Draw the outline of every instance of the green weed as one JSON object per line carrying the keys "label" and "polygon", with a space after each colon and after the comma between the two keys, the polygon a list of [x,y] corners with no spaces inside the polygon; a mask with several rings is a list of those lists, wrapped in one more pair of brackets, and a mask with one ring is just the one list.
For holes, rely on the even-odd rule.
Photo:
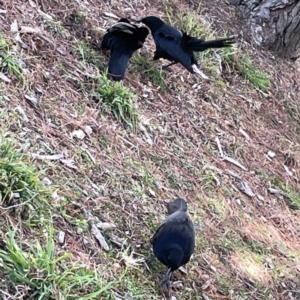
{"label": "green weed", "polygon": [[282,182],[279,178],[275,177],[272,177],[270,181],[271,184],[277,187],[284,192],[284,196],[286,201],[286,204],[292,209],[299,210],[300,208],[300,191],[298,190],[294,190],[288,185]]}
{"label": "green weed", "polygon": [[[51,226],[46,232],[45,242],[42,244],[38,241],[29,245],[20,244],[17,239],[17,232],[9,230],[8,237],[2,235],[4,246],[0,251],[0,267],[8,273],[7,280],[7,286],[12,292],[17,285],[25,285],[24,291],[25,295],[29,299],[37,299],[41,300],[46,299],[80,299],[84,300],[91,299],[99,299],[99,296],[107,297],[109,290],[114,283],[103,280],[103,273],[97,274],[96,270],[90,270],[83,266],[72,261],[72,254],[66,253],[60,256],[56,256],[54,237],[54,230]],[[20,235],[19,240],[23,241],[23,237]]]}
{"label": "green weed", "polygon": [[71,20],[76,24],[83,24],[85,22],[86,18],[82,12],[78,11],[74,11],[70,16]]}
{"label": "green weed", "polygon": [[45,29],[54,37],[59,38],[65,38],[69,36],[69,34],[68,30],[64,27],[60,21],[55,21],[51,18],[45,17],[44,20],[45,25]]}
{"label": "green weed", "polygon": [[121,81],[116,82],[111,80],[107,77],[107,72],[105,72],[101,75],[90,75],[85,83],[81,78],[79,78],[67,73],[66,73],[65,77],[69,78],[78,89],[88,98],[92,98],[95,102],[99,102],[101,105],[101,112],[104,113],[112,112],[117,119],[122,122],[128,125],[131,129],[135,129],[137,122],[138,111],[134,106],[132,100],[138,97],[128,89],[129,88],[124,87]]}
{"label": "green weed", "polygon": [[146,75],[154,86],[159,86],[162,91],[166,91],[166,85],[165,80],[163,74],[164,74],[161,68],[156,67],[151,60],[151,59],[148,55],[147,57],[139,54],[140,55],[135,55],[132,59],[133,64],[133,68],[137,73],[141,73]]}
{"label": "green weed", "polygon": [[103,56],[100,55],[100,53],[95,51],[96,50],[91,49],[91,46],[85,42],[78,42],[75,48],[75,52],[83,62],[85,64],[92,64],[100,70],[104,71],[105,67],[104,66],[103,60]]}
{"label": "green weed", "polygon": [[25,155],[16,149],[14,143],[4,135],[0,135],[0,200],[1,206],[7,209],[10,208],[18,208],[18,211],[24,212],[25,208],[29,207],[34,203],[39,206],[49,194],[39,179],[40,174]]}
{"label": "green weed", "polygon": [[289,101],[284,102],[284,105],[287,111],[292,118],[299,122],[300,120],[300,104],[296,102],[293,102],[289,100]]}
{"label": "green weed", "polygon": [[131,92],[128,88],[123,86],[123,83],[119,81],[117,82],[109,80],[106,72],[102,75],[97,77],[98,82],[94,90],[94,99],[103,103],[115,116],[119,120],[123,121],[132,128],[135,128],[137,121],[137,110],[134,108],[132,100],[136,98],[136,95]]}
{"label": "green weed", "polygon": [[23,83],[25,83],[25,79],[24,72],[22,68],[14,56],[12,51],[11,51],[9,43],[5,40],[3,36],[0,34],[0,72],[7,73],[14,76],[18,79]]}
{"label": "green weed", "polygon": [[195,11],[188,14],[176,11],[176,12],[166,3],[164,3],[164,6],[165,10],[168,20],[168,22],[183,32],[185,32],[191,35],[198,37],[200,37],[204,35],[204,29],[203,27],[199,25],[199,16],[201,8],[201,3],[200,3]]}
{"label": "green weed", "polygon": [[249,81],[254,87],[263,92],[267,92],[270,86],[270,76],[265,73],[261,71],[255,66],[250,57],[246,54],[242,54],[240,49],[237,53],[231,52],[225,53],[227,54],[223,56],[226,63],[230,66],[232,66],[240,73],[244,80]]}

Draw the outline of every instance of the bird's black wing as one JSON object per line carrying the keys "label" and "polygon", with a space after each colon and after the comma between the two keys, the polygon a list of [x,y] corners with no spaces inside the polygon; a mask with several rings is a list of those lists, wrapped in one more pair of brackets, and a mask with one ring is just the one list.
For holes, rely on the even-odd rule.
{"label": "bird's black wing", "polygon": [[177,62],[180,62],[183,66],[191,72],[193,73],[193,70],[191,66],[192,65],[191,60],[187,53],[182,49],[181,44],[181,37],[182,37],[180,32],[174,28],[175,30],[171,31],[168,26],[166,30],[166,28],[162,28],[156,31],[154,38],[157,48],[160,49],[168,54],[168,57],[164,57]]}
{"label": "bird's black wing", "polygon": [[109,50],[111,48],[110,43],[111,45],[111,40],[113,37],[111,33],[106,33],[104,36],[100,46],[100,49],[105,50]]}
{"label": "bird's black wing", "polygon": [[108,30],[108,32],[122,32],[130,34],[134,34],[135,32],[138,28],[136,25],[127,23],[125,22],[119,22],[111,26]]}
{"label": "bird's black wing", "polygon": [[162,231],[167,227],[168,227],[172,224],[174,224],[174,226],[178,225],[182,225],[186,223],[191,223],[193,227],[193,225],[188,216],[184,211],[176,211],[176,212],[168,216],[167,217],[164,221],[157,229],[150,241],[152,245],[157,236],[159,236],[161,231]]}
{"label": "bird's black wing", "polygon": [[135,25],[128,23],[125,18],[120,20],[120,21],[109,28],[103,38],[101,45],[101,49],[106,50],[111,50],[111,56],[109,61],[108,70],[109,74],[116,80],[121,80],[124,78],[128,62],[132,55],[134,51],[142,47],[145,40],[147,36],[149,31],[146,27],[138,27]]}

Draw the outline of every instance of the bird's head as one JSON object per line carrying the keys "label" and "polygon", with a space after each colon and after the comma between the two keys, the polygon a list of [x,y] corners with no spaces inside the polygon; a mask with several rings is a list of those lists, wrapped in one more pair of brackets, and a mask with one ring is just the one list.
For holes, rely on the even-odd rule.
{"label": "bird's head", "polygon": [[160,19],[157,17],[153,16],[149,16],[136,21],[139,22],[144,23],[145,25],[149,27],[152,33],[152,34],[164,24],[164,22]]}
{"label": "bird's head", "polygon": [[148,28],[144,27],[139,27],[138,30],[138,39],[143,42],[145,41],[149,33],[149,32]]}

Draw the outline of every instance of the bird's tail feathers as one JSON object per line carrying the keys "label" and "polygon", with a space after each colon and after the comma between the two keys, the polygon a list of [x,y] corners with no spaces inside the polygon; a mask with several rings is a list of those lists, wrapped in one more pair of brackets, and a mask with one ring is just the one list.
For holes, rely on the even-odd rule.
{"label": "bird's tail feathers", "polygon": [[235,42],[235,38],[233,37],[227,38],[223,38],[212,40],[204,41],[206,40],[196,38],[191,36],[186,33],[183,33],[181,44],[183,48],[194,51],[203,51],[209,48],[216,48],[231,47]]}
{"label": "bird's tail feathers", "polygon": [[115,50],[113,51],[112,51],[108,67],[108,72],[112,77],[113,79],[118,81],[123,79],[124,78],[128,62],[131,56],[129,53],[123,54],[125,53],[120,52],[120,51]]}

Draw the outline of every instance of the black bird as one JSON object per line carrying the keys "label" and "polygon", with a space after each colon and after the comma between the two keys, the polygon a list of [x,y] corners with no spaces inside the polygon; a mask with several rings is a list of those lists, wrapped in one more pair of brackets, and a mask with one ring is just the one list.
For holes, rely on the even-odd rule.
{"label": "black bird", "polygon": [[199,52],[211,48],[215,48],[230,47],[234,42],[234,37],[206,41],[203,39],[199,39],[191,36],[184,32],[183,33],[174,27],[167,24],[157,17],[153,16],[149,16],[137,21],[137,22],[141,22],[148,26],[150,29],[156,45],[156,51],[153,59],[156,60],[160,58],[164,58],[172,62],[168,67],[179,62],[191,73],[199,73],[198,64],[193,51]]}
{"label": "black bird", "polygon": [[187,210],[187,204],[185,200],[181,198],[178,198],[171,202],[167,205],[168,213],[169,214],[163,223],[159,227],[150,241],[153,247],[154,254],[160,261],[162,263],[168,267],[168,269],[163,279],[161,284],[169,289],[169,282],[172,272],[188,262],[194,250],[195,242],[195,232],[193,224],[186,212]]}
{"label": "black bird", "polygon": [[103,38],[100,48],[103,50],[111,50],[111,56],[109,62],[108,68],[108,72],[114,80],[121,80],[124,78],[128,62],[134,52],[138,49],[142,47],[145,40],[149,33],[149,30],[145,27],[139,27],[133,24],[131,24],[129,20],[125,18],[121,18],[118,22],[109,28]]}

